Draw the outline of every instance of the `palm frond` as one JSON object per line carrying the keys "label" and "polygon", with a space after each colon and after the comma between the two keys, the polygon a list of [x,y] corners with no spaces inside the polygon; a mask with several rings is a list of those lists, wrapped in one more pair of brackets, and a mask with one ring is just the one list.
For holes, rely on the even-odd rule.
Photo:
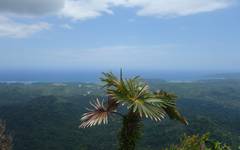
{"label": "palm frond", "polygon": [[[107,81],[107,94],[118,103],[120,103],[123,105],[127,105],[128,109],[138,113],[141,117],[145,117],[154,120],[158,121],[164,118],[165,114],[166,114],[163,108],[161,108],[169,104],[167,102],[155,97],[154,96],[149,89],[148,85],[141,80],[138,76],[130,79],[126,79],[124,80],[121,76],[120,79],[119,79],[111,74],[112,73],[108,74],[104,74],[102,81]],[[114,83],[113,81],[114,78]]]}
{"label": "palm frond", "polygon": [[176,106],[176,98],[177,98],[174,94],[168,93],[164,91],[158,91],[154,93],[155,97],[158,98],[162,99],[162,100],[167,102],[169,104],[164,107],[163,108],[166,113],[169,117],[171,119],[175,119],[181,122],[186,125],[188,125],[188,122],[185,117],[183,117],[177,109]]}
{"label": "palm frond", "polygon": [[108,122],[109,115],[112,113],[116,113],[117,108],[119,104],[115,100],[110,97],[108,97],[107,103],[104,104],[104,101],[100,102],[99,99],[95,99],[97,100],[93,103],[91,101],[90,104],[92,107],[92,109],[87,109],[89,112],[83,114],[82,119],[81,117],[81,122],[82,122],[80,126],[82,128],[90,127],[95,125],[99,125],[103,123],[103,124],[107,124]]}
{"label": "palm frond", "polygon": [[82,122],[80,126],[80,128],[84,128],[89,127],[96,125],[99,125],[103,123],[103,124],[107,124],[108,122],[109,111],[107,109],[104,105],[103,102],[99,103],[101,102],[97,99],[94,103],[90,103],[93,108],[91,109],[87,109],[89,112],[83,114],[82,119],[81,117],[81,122]]}
{"label": "palm frond", "polygon": [[161,121],[163,118],[164,120],[165,114],[164,110],[157,106],[151,103],[145,102],[143,103],[145,104],[141,103],[136,103],[133,107],[133,112],[138,112],[140,116],[141,117],[145,116],[143,117],[149,118],[156,121]]}
{"label": "palm frond", "polygon": [[178,110],[174,107],[166,107],[168,108],[164,108],[165,112],[166,112],[170,119],[174,119],[177,120],[186,125],[188,125],[188,122],[185,117],[182,116]]}
{"label": "palm frond", "polygon": [[116,86],[120,85],[120,80],[111,72],[107,73],[103,73],[104,77],[102,78],[99,79],[104,83],[104,87]]}
{"label": "palm frond", "polygon": [[105,83],[106,91],[109,98],[110,96],[113,103],[114,101],[115,105],[119,105],[118,104],[126,105],[129,110],[139,114],[140,117],[144,117],[149,118],[153,120],[159,121],[162,120],[168,114],[169,118],[178,120],[185,124],[187,124],[187,122],[185,118],[180,114],[176,107],[176,99],[177,97],[173,94],[165,92],[166,91],[151,92],[148,85],[141,80],[138,76],[128,79],[123,79],[122,75],[122,71],[121,70],[120,77],[120,78],[116,77],[113,73],[103,73],[104,76],[100,79]]}

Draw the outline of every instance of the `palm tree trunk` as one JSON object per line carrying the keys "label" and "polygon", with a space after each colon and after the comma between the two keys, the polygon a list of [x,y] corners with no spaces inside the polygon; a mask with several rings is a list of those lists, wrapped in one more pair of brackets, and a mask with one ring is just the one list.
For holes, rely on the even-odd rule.
{"label": "palm tree trunk", "polygon": [[119,150],[134,150],[136,146],[137,141],[139,140],[142,134],[142,129],[143,125],[141,121],[141,119],[138,114],[133,112],[130,110],[128,114],[123,117],[122,126],[119,136]]}

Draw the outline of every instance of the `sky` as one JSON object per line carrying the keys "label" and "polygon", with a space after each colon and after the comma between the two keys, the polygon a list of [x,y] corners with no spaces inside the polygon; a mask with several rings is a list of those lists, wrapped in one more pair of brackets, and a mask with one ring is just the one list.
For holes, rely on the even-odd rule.
{"label": "sky", "polygon": [[0,0],[0,71],[15,70],[109,70],[118,68],[142,70],[213,70],[240,71],[240,1],[236,0],[123,0],[40,0]]}

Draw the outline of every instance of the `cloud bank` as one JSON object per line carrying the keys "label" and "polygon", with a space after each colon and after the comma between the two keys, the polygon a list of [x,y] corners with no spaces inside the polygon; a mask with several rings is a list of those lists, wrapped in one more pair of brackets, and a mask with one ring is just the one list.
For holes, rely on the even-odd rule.
{"label": "cloud bank", "polygon": [[39,1],[33,0],[0,0],[0,12],[3,13],[22,15],[42,15],[53,14],[57,15],[71,18],[79,20],[83,20],[100,16],[105,13],[112,14],[114,7],[120,7],[137,8],[136,14],[140,16],[155,16],[159,17],[178,16],[183,16],[190,15],[198,13],[214,11],[220,9],[228,7],[233,1],[231,0],[166,0],[105,0],[43,0]]}
{"label": "cloud bank", "polygon": [[137,15],[142,16],[149,16],[166,17],[179,16],[183,16],[195,14],[205,12],[216,11],[214,10],[222,9],[228,7],[231,3],[231,1],[227,0],[167,0],[169,1],[163,0],[129,0],[127,4],[128,5],[133,7],[137,7],[141,8],[137,11]]}
{"label": "cloud bank", "polygon": [[47,23],[43,23],[29,24],[17,23],[12,20],[8,19],[10,18],[2,17],[0,15],[0,37],[7,37],[22,38],[27,37],[39,31],[49,29],[50,25]]}
{"label": "cloud bank", "polygon": [[[132,8],[136,9],[136,15],[141,16],[152,16],[161,18],[172,17],[185,16],[192,15],[200,13],[209,12],[229,7],[233,2],[233,0],[39,0],[41,1],[35,0],[0,0],[0,16],[11,18],[12,16],[16,17],[37,16],[46,16],[50,15],[62,18],[68,18],[72,20],[86,20],[95,18],[101,16],[105,14],[114,14],[114,8],[123,7],[131,9]],[[31,30],[24,35],[30,35],[30,33],[34,33],[41,30],[46,29],[47,23],[43,24],[37,24],[29,25],[14,23],[9,23],[9,19],[4,22],[2,18],[1,32],[5,29],[4,34],[0,32],[0,36],[10,35],[14,37],[14,35],[19,35],[18,30],[14,31],[7,30],[7,29],[16,25],[18,29],[19,28],[25,28]],[[9,25],[9,27],[5,26]]]}

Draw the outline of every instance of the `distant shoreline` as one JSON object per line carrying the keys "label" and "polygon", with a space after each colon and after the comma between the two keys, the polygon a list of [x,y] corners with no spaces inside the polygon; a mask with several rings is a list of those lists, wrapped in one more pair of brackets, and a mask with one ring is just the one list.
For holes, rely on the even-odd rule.
{"label": "distant shoreline", "polygon": [[[101,72],[16,72],[6,73],[0,72],[0,83],[7,83],[11,84],[16,83],[30,84],[37,83],[89,83],[99,83],[99,77],[101,77]],[[227,73],[223,74],[208,72],[187,72],[183,71],[179,72],[178,71],[160,72],[136,72],[130,71],[130,72],[123,73],[128,77],[132,76],[139,75],[144,79],[148,80],[160,80],[168,82],[172,82],[176,83],[181,82],[192,82],[202,80],[214,80],[235,79],[240,79],[240,73]]]}

